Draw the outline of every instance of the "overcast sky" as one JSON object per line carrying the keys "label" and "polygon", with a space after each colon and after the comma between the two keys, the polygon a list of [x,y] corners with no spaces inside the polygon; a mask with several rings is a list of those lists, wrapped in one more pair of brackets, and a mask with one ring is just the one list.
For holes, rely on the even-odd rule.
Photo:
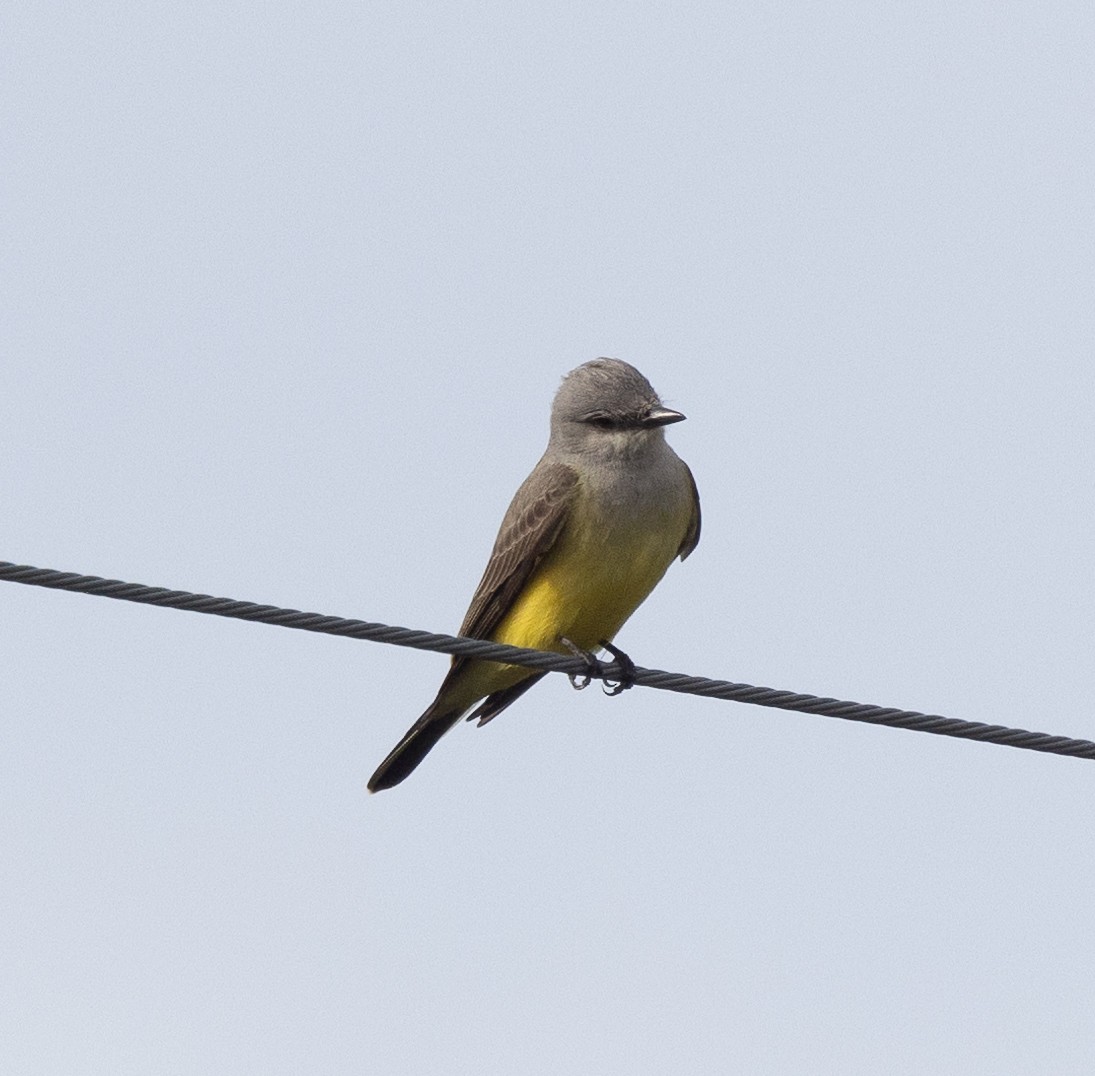
{"label": "overcast sky", "polygon": [[[550,401],[563,373],[598,354],[632,361],[689,420],[667,431],[703,495],[704,538],[617,636],[638,664],[1093,738],[1095,286],[1095,9],[1090,4],[352,3],[10,5],[0,40],[4,143],[0,421],[0,559],[441,631],[458,627],[509,499],[544,447]],[[457,727],[404,786],[369,797],[366,778],[435,694],[445,657],[0,582],[0,1072],[41,1074],[662,1074],[1087,1074],[1095,1070],[1095,763],[639,689],[611,700],[551,676],[486,728]]]}

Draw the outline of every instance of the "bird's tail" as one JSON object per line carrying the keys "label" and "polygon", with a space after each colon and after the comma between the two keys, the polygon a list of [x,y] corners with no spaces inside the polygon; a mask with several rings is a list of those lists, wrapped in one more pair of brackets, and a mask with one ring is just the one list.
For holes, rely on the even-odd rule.
{"label": "bird's tail", "polygon": [[369,780],[367,788],[372,793],[395,786],[401,782],[417,767],[445,733],[459,721],[465,709],[454,709],[448,708],[438,711],[438,700],[418,719],[380,765]]}

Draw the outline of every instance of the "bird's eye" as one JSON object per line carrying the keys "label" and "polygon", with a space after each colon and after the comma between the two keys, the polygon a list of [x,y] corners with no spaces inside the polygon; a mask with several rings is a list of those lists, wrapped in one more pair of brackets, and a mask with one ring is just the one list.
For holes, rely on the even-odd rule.
{"label": "bird's eye", "polygon": [[586,422],[601,429],[611,429],[616,427],[619,423],[613,418],[605,413],[595,412],[586,416]]}

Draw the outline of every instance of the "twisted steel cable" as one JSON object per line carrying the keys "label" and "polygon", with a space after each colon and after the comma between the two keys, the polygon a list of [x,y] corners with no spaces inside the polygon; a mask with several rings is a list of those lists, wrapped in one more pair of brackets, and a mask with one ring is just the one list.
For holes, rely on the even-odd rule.
{"label": "twisted steel cable", "polygon": [[593,671],[580,658],[478,640],[248,602],[0,561],[0,580],[95,595],[144,604],[172,608],[467,657],[481,658],[577,676],[592,675],[607,682],[625,680],[647,687],[965,739],[1078,758],[1095,759],[1095,742],[1008,727],[847,701],[639,667],[624,669],[617,662],[601,664]]}

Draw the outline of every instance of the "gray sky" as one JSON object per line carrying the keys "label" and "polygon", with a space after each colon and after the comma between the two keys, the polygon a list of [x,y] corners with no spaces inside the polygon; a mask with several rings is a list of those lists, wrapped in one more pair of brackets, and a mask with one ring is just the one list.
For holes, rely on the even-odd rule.
{"label": "gray sky", "polygon": [[[627,358],[690,420],[668,431],[704,496],[704,538],[617,638],[639,664],[1092,738],[1095,235],[1091,5],[423,4],[401,3],[13,5],[0,44],[5,138],[0,496],[0,558],[441,631],[458,626],[510,496],[544,448],[549,402],[562,373],[597,354]],[[458,727],[400,789],[369,798],[365,779],[435,693],[444,657],[0,583],[0,1071],[39,1074],[526,1073],[1081,1074],[1095,1069],[1094,764],[638,689],[612,700],[551,677],[485,730]]]}

